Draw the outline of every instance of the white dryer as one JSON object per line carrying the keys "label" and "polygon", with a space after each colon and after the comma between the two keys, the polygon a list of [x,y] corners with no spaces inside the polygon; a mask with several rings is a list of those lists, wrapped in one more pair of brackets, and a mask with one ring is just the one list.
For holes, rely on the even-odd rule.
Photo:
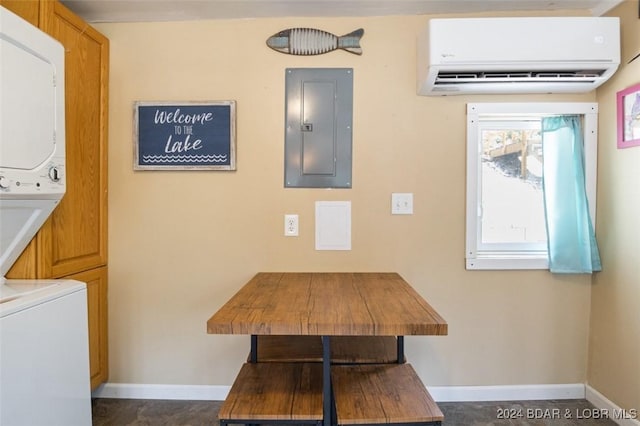
{"label": "white dryer", "polygon": [[87,296],[85,284],[74,280],[6,280],[4,276],[60,201],[66,189],[65,169],[64,50],[61,44],[17,16],[0,6],[0,426],[88,426],[92,423],[88,341]]}

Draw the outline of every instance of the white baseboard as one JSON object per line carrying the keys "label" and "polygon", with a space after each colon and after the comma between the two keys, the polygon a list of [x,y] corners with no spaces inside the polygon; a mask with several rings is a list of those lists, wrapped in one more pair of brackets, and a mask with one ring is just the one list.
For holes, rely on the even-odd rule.
{"label": "white baseboard", "polygon": [[429,386],[428,389],[435,402],[493,401],[534,400],[569,399],[585,399],[585,384],[551,384],[549,385],[520,385],[498,386],[445,386],[441,387],[433,386]]}
{"label": "white baseboard", "polygon": [[[618,406],[590,386],[582,384],[559,384],[554,385],[522,385],[500,386],[431,386],[427,388],[436,402],[496,401],[570,399],[586,399],[598,409],[605,410],[609,418],[621,426],[640,426],[640,422],[637,417],[640,413],[636,412],[625,412]],[[200,400],[223,401],[227,396],[231,386],[203,385],[169,385],[147,384],[105,383],[92,392],[92,396],[96,398],[147,399],[182,400]],[[625,414],[636,419],[623,418]]]}
{"label": "white baseboard", "polygon": [[231,386],[201,385],[170,385],[148,384],[105,383],[92,392],[92,397],[97,398],[141,399],[187,400],[202,400],[221,401],[226,399]]}
{"label": "white baseboard", "polygon": [[[427,387],[436,402],[490,401],[529,400],[569,399],[585,399],[585,384],[562,384],[560,385],[525,385],[503,386],[459,386]],[[228,394],[231,386],[199,385],[174,385],[107,383],[102,385],[93,392],[94,398],[151,399],[198,400],[224,400]]]}
{"label": "white baseboard", "polygon": [[[606,410],[608,417],[619,425],[624,426],[640,426],[640,411],[630,412],[629,411],[625,412],[618,406],[603,395],[590,386],[586,384],[586,399],[597,408],[601,410]],[[633,418],[618,418],[621,417],[625,417],[625,413],[627,417],[635,417]]]}

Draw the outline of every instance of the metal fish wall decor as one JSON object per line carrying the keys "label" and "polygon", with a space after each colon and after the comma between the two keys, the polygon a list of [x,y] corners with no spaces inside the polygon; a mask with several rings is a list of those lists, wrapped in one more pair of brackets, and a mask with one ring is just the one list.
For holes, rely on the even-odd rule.
{"label": "metal fish wall decor", "polygon": [[363,54],[359,42],[365,31],[361,28],[356,30],[348,34],[339,37],[327,32],[321,30],[309,28],[292,28],[277,33],[270,37],[266,42],[269,47],[282,53],[294,55],[317,55],[326,53],[334,50],[341,49],[359,55]]}

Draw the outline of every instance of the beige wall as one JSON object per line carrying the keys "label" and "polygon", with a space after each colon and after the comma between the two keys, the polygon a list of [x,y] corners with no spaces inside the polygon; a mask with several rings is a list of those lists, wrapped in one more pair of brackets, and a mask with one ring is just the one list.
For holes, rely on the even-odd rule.
{"label": "beige wall", "polygon": [[[465,103],[471,101],[595,101],[595,94],[560,96],[491,96],[428,98],[415,95],[415,39],[428,17],[407,17],[316,19],[272,19],[134,24],[101,24],[96,26],[111,40],[109,183],[110,264],[110,382],[230,385],[248,351],[248,337],[206,335],[205,321],[257,271],[398,271],[449,321],[450,336],[407,338],[407,355],[427,385],[488,385],[585,383],[587,376],[588,334],[592,279],[588,276],[554,276],[545,271],[470,272],[464,269],[465,179]],[[354,67],[353,190],[283,189],[284,102],[284,71],[288,67]],[[137,100],[237,100],[237,172],[134,172],[132,168],[132,103]],[[310,26],[342,35],[362,26],[365,30],[362,57],[339,51],[311,58],[277,54],[264,45],[267,37],[287,27]],[[314,252],[314,204],[316,200],[352,200],[353,250],[348,252]],[[391,192],[414,192],[414,216],[390,215]],[[300,238],[283,237],[283,214],[300,214]],[[601,212],[630,222],[638,200],[631,200],[635,207]],[[632,241],[604,242],[605,269],[612,260],[608,244],[630,249]],[[630,164],[638,151],[608,154]],[[629,198],[636,189],[619,187],[618,204],[622,204],[624,190]],[[627,285],[631,285],[632,263],[624,264]],[[630,298],[619,303],[628,304],[629,320],[632,312]],[[628,168],[614,175],[621,181]]]}
{"label": "beige wall", "polygon": [[603,272],[594,275],[592,294],[588,383],[598,391],[621,407],[628,409],[640,409],[640,267],[640,228],[638,220],[640,214],[640,147],[618,150],[616,146],[616,92],[640,82],[640,59],[627,66],[628,61],[640,52],[640,24],[637,1],[626,1],[609,14],[621,17],[622,35],[622,66],[613,78],[597,91],[600,113],[600,129],[597,228],[597,232],[603,265]]}

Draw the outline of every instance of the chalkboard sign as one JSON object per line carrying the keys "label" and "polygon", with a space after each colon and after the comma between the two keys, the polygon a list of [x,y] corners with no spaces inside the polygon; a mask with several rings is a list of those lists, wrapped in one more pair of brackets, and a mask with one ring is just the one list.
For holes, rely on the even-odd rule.
{"label": "chalkboard sign", "polygon": [[186,103],[166,102],[136,102],[134,106],[134,170],[188,170],[195,169],[218,170],[235,170],[235,101],[217,101],[215,102],[190,102]]}

